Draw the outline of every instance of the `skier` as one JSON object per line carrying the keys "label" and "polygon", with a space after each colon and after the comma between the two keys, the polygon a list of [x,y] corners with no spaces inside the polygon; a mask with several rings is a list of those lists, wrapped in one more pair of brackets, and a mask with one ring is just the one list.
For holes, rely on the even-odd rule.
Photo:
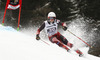
{"label": "skier", "polygon": [[[68,45],[71,49],[73,46],[73,44],[69,42],[68,41],[66,38],[57,31],[58,25],[62,25],[64,31],[68,30],[67,29],[67,28],[66,24],[61,22],[60,20],[56,19],[56,14],[53,12],[49,12],[48,14],[48,18],[49,20],[44,21],[40,28],[37,30],[36,36],[36,40],[40,40],[39,33],[40,35],[40,30],[41,32],[44,28],[46,32],[50,41],[53,43],[57,44],[58,46],[63,48],[67,50],[68,51],[69,51],[71,50],[67,47]],[[77,49],[78,50],[74,50],[80,55],[78,56],[82,56],[83,55],[81,51]],[[66,45],[67,45],[67,46],[66,47]]]}

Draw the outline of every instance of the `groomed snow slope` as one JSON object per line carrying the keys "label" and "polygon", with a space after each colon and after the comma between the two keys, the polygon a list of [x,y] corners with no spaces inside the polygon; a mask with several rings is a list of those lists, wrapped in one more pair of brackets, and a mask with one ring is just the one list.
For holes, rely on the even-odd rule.
{"label": "groomed snow slope", "polygon": [[25,34],[21,32],[19,32],[15,30],[11,27],[7,26],[9,27],[5,26],[7,27],[0,26],[0,60],[100,60],[100,58],[92,55],[87,54],[88,48],[84,47],[85,48],[80,48],[80,49],[85,55],[85,57],[80,57],[73,51],[70,52],[70,53],[54,44],[53,44],[46,40],[43,40],[50,44],[50,45],[45,44],[45,43],[40,40],[40,41],[35,40],[35,36],[32,36],[34,37]]}

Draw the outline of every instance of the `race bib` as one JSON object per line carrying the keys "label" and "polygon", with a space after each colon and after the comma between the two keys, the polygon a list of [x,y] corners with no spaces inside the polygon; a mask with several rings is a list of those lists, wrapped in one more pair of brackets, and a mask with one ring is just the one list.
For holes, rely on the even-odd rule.
{"label": "race bib", "polygon": [[56,27],[51,28],[47,29],[47,33],[52,34],[56,32]]}

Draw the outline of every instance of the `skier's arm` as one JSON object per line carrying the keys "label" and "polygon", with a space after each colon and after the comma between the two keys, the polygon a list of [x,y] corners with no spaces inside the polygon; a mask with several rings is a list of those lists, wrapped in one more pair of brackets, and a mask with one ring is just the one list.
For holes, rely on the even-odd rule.
{"label": "skier's arm", "polygon": [[45,23],[43,23],[37,31],[36,35],[37,34],[41,34],[39,33],[44,29],[45,25]]}
{"label": "skier's arm", "polygon": [[39,35],[42,30],[44,29],[45,25],[45,24],[44,22],[38,30],[37,29],[36,38],[37,40],[41,40],[40,39]]}
{"label": "skier's arm", "polygon": [[68,30],[67,29],[67,27],[66,23],[64,23],[59,20],[57,20],[57,23],[62,26],[64,31]]}

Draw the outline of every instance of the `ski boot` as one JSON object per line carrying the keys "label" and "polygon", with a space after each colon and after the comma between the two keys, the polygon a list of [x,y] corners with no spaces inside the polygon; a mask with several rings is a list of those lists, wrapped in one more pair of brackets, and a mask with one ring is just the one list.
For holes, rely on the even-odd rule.
{"label": "ski boot", "polygon": [[70,49],[68,49],[67,52],[70,52]]}
{"label": "ski boot", "polygon": [[79,57],[82,57],[83,55],[84,54],[79,54]]}
{"label": "ski boot", "polygon": [[82,57],[83,55],[83,53],[79,50],[75,50],[77,51],[75,52],[79,54],[79,57]]}
{"label": "ski boot", "polygon": [[66,52],[70,52],[70,49],[65,45],[63,45],[63,49],[64,48],[68,51]]}

